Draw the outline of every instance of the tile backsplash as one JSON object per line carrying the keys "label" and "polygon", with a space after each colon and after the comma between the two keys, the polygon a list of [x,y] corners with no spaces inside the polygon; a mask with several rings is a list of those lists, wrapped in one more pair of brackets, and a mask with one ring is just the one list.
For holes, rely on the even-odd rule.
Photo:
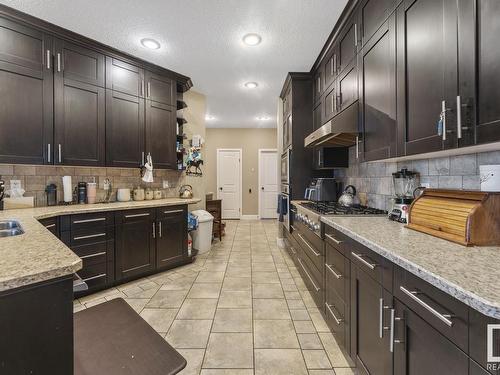
{"label": "tile backsplash", "polygon": [[349,168],[335,170],[334,175],[346,185],[354,185],[360,194],[361,201],[367,205],[382,209],[389,210],[392,206],[391,198],[393,194],[392,173],[404,168],[420,173],[420,183],[426,183],[433,188],[442,188],[480,190],[479,166],[489,164],[500,164],[500,151],[488,152],[473,154],[399,162],[377,162],[361,163],[356,160],[354,147],[349,149]]}
{"label": "tile backsplash", "polygon": [[[138,186],[154,188],[160,188],[163,192],[163,197],[176,197],[178,194],[178,187],[185,183],[186,177],[184,173],[170,170],[154,170],[154,183],[143,183],[140,176],[140,169],[99,167],[44,166],[0,164],[0,178],[4,180],[6,184],[6,189],[10,189],[10,180],[20,180],[22,188],[26,190],[25,196],[31,196],[35,197],[35,206],[46,206],[46,198],[45,189],[48,184],[56,184],[58,197],[58,201],[62,201],[63,194],[62,185],[62,176],[67,175],[72,176],[72,183],[74,187],[79,181],[92,182],[94,177],[98,185],[98,190],[97,199],[102,200],[105,194],[103,187],[104,180],[108,178],[112,184],[113,193],[111,199],[114,200],[117,188],[133,188]],[[162,189],[164,179],[169,182],[169,189]]]}

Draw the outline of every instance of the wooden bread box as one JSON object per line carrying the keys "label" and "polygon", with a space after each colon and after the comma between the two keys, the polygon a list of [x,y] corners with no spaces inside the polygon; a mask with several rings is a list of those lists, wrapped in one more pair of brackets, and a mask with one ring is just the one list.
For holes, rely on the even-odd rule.
{"label": "wooden bread box", "polygon": [[416,199],[410,207],[407,228],[415,230],[451,241],[467,246],[478,245],[500,245],[500,193],[494,192],[435,189],[425,189],[421,196]]}

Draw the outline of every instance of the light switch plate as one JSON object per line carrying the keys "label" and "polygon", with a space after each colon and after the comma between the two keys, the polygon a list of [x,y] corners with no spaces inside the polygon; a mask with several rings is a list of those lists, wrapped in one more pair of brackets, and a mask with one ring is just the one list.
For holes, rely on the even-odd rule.
{"label": "light switch plate", "polygon": [[163,180],[162,183],[164,185],[162,185],[164,189],[166,189],[170,187],[168,180]]}

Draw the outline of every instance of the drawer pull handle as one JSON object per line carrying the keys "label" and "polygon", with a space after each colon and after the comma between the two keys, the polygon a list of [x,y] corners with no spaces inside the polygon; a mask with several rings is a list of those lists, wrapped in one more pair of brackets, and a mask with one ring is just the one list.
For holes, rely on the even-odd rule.
{"label": "drawer pull handle", "polygon": [[292,225],[290,225],[290,230],[291,228],[293,232],[294,231],[296,230],[294,226]]}
{"label": "drawer pull handle", "polygon": [[105,218],[93,218],[95,219],[90,219],[76,220],[72,223],[75,224],[87,223],[94,222],[104,221],[107,219]]}
{"label": "drawer pull handle", "polygon": [[170,214],[177,213],[181,213],[184,211],[180,209],[178,210],[174,210],[164,211],[164,214]]}
{"label": "drawer pull handle", "polygon": [[365,255],[361,254],[357,254],[353,252],[351,252],[352,255],[362,263],[372,270],[373,270],[379,265],[377,264],[368,262],[368,261],[364,259]]}
{"label": "drawer pull handle", "polygon": [[325,303],[326,306],[328,310],[334,319],[337,325],[340,325],[343,321],[343,319],[342,318],[338,318],[333,311],[331,307],[332,306],[327,303]]}
{"label": "drawer pull handle", "polygon": [[141,217],[150,216],[150,213],[143,213],[139,214],[133,214],[125,215],[125,218],[130,218]]}
{"label": "drawer pull handle", "polygon": [[105,252],[98,252],[100,253],[89,254],[91,255],[80,256],[81,259],[86,259],[95,257],[99,256],[104,255],[107,253]]}
{"label": "drawer pull handle", "polygon": [[326,237],[335,243],[339,245],[342,244],[343,241],[338,240],[334,237],[328,234],[325,234]]}
{"label": "drawer pull handle", "polygon": [[449,327],[453,327],[453,323],[451,319],[453,316],[449,314],[443,314],[439,312],[427,303],[421,299],[416,295],[420,294],[424,294],[417,291],[410,291],[400,285],[400,290],[409,297],[417,303],[436,317],[444,323]]}
{"label": "drawer pull handle", "polygon": [[299,232],[298,235],[302,241],[310,250],[316,257],[320,256],[321,254],[315,251],[304,238]]}
{"label": "drawer pull handle", "polygon": [[73,238],[73,240],[78,240],[92,238],[101,237],[106,236],[106,233],[99,233],[97,234],[88,235],[82,236],[78,236]]}
{"label": "drawer pull handle", "polygon": [[327,269],[333,274],[335,278],[340,279],[344,276],[343,275],[339,273],[338,273],[333,269],[331,265],[326,264]]}
{"label": "drawer pull handle", "polygon": [[57,225],[54,223],[52,224],[45,225],[45,229],[46,227],[47,229],[55,227]]}
{"label": "drawer pull handle", "polygon": [[100,278],[105,277],[108,275],[104,273],[105,274],[100,274],[95,276],[84,279],[82,280],[85,282],[93,280]]}
{"label": "drawer pull handle", "polygon": [[291,246],[290,248],[293,254],[296,254],[296,252],[294,248],[294,247]]}
{"label": "drawer pull handle", "polygon": [[297,259],[303,270],[309,279],[316,291],[317,293],[320,289],[315,284],[312,278],[307,271],[299,257],[298,259]]}

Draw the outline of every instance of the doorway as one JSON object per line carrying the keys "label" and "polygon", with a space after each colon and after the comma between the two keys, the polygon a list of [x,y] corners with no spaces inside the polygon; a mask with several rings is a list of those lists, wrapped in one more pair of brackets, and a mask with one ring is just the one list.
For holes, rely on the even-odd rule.
{"label": "doorway", "polygon": [[258,149],[258,163],[259,203],[259,217],[262,219],[273,219],[277,218],[277,206],[278,184],[278,168],[277,149]]}
{"label": "doorway", "polygon": [[217,149],[217,197],[222,200],[222,219],[241,219],[242,197],[241,191],[242,183],[242,149]]}

